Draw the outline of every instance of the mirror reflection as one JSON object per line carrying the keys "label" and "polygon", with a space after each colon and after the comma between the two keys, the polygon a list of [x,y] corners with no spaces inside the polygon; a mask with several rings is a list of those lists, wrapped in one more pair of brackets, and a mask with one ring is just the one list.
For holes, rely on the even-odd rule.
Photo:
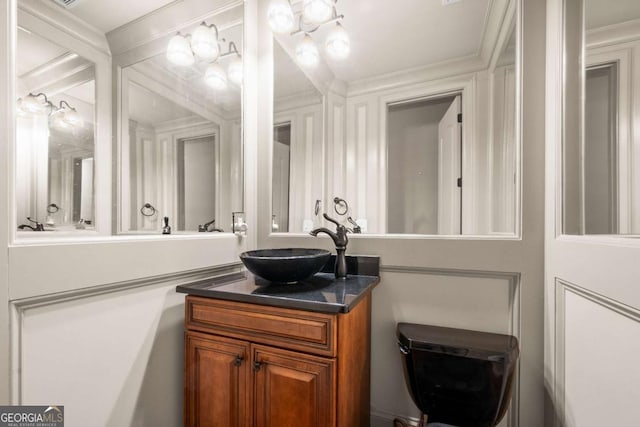
{"label": "mirror reflection", "polygon": [[[169,41],[167,50],[122,69],[121,98],[121,159],[123,170],[121,189],[121,232],[152,232],[161,230],[166,217],[174,231],[197,232],[231,232],[232,212],[242,210],[243,189],[242,178],[241,84],[242,80],[242,20],[230,25],[222,25],[215,17],[195,27],[184,29]],[[234,15],[241,19],[243,10],[239,7]],[[205,38],[213,37],[212,44]]]}
{"label": "mirror reflection", "polygon": [[610,2],[599,0],[585,0],[584,5],[584,21],[585,63],[581,65],[584,73],[583,133],[581,138],[582,152],[577,158],[570,148],[573,143],[565,138],[565,176],[581,175],[580,185],[565,187],[565,210],[573,214],[565,217],[564,232],[574,234],[640,234],[640,184],[637,179],[640,163],[633,149],[633,135],[637,134],[637,111],[629,106],[636,103],[633,88],[640,84],[640,69],[629,53],[640,49],[640,3],[633,1],[616,2],[616,8],[611,8]]}
{"label": "mirror reflection", "polygon": [[322,198],[323,114],[323,97],[302,70],[296,66],[294,61],[277,40],[274,40],[274,59],[276,75],[274,89],[274,119],[272,193],[272,231],[295,232],[310,231],[313,227],[313,220],[316,216],[313,211],[315,201]]}
{"label": "mirror reflection", "polygon": [[16,198],[18,230],[60,230],[92,227],[94,218],[94,159],[95,75],[95,68],[93,63],[64,47],[54,43],[39,33],[37,28],[29,28],[19,21],[17,37],[16,62],[17,81],[16,158]]}
{"label": "mirror reflection", "polygon": [[[274,27],[274,138],[272,231],[304,232],[324,224],[322,212],[341,219],[350,229],[372,234],[511,235],[517,232],[518,190],[519,186],[517,120],[517,69],[516,1],[496,2],[482,0],[444,5],[440,2],[393,2],[361,0],[335,4],[334,12],[323,20],[298,19],[305,12],[301,2],[292,4],[293,26],[283,32]],[[298,92],[308,87],[307,104],[295,107],[299,116],[283,114],[283,91],[295,89],[294,81],[303,81]],[[333,208],[335,198],[348,202],[348,211],[341,215]],[[313,104],[321,116],[310,113]],[[315,124],[322,123],[322,131],[316,131]],[[297,167],[304,167],[304,174],[293,170]],[[303,154],[293,159],[296,148]],[[314,54],[318,61],[308,61]]]}

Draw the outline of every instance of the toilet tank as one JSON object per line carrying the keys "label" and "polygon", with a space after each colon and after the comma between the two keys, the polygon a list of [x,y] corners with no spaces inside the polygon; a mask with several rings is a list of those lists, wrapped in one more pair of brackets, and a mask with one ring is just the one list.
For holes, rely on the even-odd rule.
{"label": "toilet tank", "polygon": [[497,425],[507,411],[511,394],[511,387],[519,352],[517,339],[513,336],[452,328],[406,323],[399,323],[397,327],[397,335],[402,357],[406,382],[414,402],[423,413],[427,414],[429,423],[445,423],[460,427],[489,427]]}

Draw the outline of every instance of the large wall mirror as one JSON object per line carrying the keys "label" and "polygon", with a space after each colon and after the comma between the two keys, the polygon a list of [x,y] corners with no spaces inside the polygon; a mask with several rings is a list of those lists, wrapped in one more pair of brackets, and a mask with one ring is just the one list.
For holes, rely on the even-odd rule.
{"label": "large wall mirror", "polygon": [[168,49],[177,40],[184,41],[188,55],[194,48],[194,41],[202,30],[217,37],[218,53],[215,58],[199,56],[195,51],[190,58],[170,58],[170,54],[164,50],[144,60],[122,67],[120,91],[120,159],[123,172],[120,187],[120,231],[125,232],[137,231],[145,232],[161,230],[163,217],[169,217],[174,230],[189,232],[231,232],[232,212],[242,210],[243,191],[242,180],[242,66],[234,73],[234,66],[241,60],[243,27],[242,22],[243,7],[240,5],[222,16],[213,15],[197,25],[182,28],[180,32],[191,36],[170,40]]}
{"label": "large wall mirror", "polygon": [[[519,69],[518,9],[516,0],[451,2],[373,1],[336,2],[330,13],[311,24],[313,17],[305,16],[302,2],[291,1],[291,10],[282,9],[282,3],[273,2],[271,10],[274,32],[274,111],[271,231],[275,232],[305,232],[324,223],[323,212],[342,220],[350,229],[367,234],[478,235],[515,236],[519,231]],[[283,31],[276,27],[289,18],[293,25]]]}
{"label": "large wall mirror", "polygon": [[[94,230],[97,216],[102,218],[99,234],[138,233],[161,234],[166,217],[173,233],[231,232],[232,213],[243,211],[244,190],[242,112],[244,1],[159,0],[134,2],[18,0],[17,93],[16,188],[18,232],[25,236],[32,231]],[[111,202],[110,185],[99,184],[113,181],[115,199]],[[90,61],[73,48],[81,51],[101,60]]]}
{"label": "large wall mirror", "polygon": [[618,1],[613,9],[611,3],[603,0],[565,0],[567,27],[565,35],[566,64],[565,85],[563,157],[564,176],[563,231],[567,234],[640,234],[640,157],[633,141],[639,131],[638,88],[640,84],[640,67],[635,59],[640,51],[640,3],[633,0]]}
{"label": "large wall mirror", "polygon": [[64,230],[93,227],[95,211],[94,204],[94,167],[96,78],[95,64],[72,50],[53,41],[44,28],[36,21],[21,13],[18,22],[16,68],[17,81],[16,122],[16,215],[19,231]]}

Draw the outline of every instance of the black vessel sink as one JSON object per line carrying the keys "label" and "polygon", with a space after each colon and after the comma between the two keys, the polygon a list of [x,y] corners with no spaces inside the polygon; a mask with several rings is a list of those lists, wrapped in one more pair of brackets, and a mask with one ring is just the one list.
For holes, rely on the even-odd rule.
{"label": "black vessel sink", "polygon": [[294,283],[305,279],[315,274],[326,264],[330,257],[330,252],[322,249],[289,248],[285,249],[269,249],[249,251],[240,254],[240,258],[249,271],[256,275],[271,282],[286,283]]}

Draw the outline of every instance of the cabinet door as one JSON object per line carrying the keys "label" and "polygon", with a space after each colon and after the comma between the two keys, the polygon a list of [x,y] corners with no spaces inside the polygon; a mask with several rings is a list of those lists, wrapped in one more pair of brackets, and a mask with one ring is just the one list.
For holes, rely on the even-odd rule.
{"label": "cabinet door", "polygon": [[320,357],[258,345],[252,345],[252,362],[254,371],[255,427],[327,427],[335,425],[335,364],[334,359]]}
{"label": "cabinet door", "polygon": [[249,346],[247,342],[209,335],[187,332],[185,339],[185,396],[184,423],[185,427],[251,427],[250,374],[248,359]]}

